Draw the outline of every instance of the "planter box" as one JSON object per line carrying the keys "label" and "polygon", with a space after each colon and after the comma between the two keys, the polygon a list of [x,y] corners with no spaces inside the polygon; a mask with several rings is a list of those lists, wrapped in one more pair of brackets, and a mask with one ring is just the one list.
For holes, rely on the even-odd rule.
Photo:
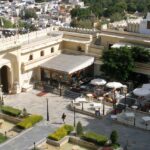
{"label": "planter box", "polygon": [[69,136],[66,136],[59,141],[55,141],[47,138],[47,143],[51,145],[55,145],[54,146],[60,147],[69,141]]}
{"label": "planter box", "polygon": [[18,122],[22,121],[22,119],[15,117],[11,116],[1,113],[0,114],[0,119],[3,119],[7,121],[11,122],[15,124],[20,123]]}

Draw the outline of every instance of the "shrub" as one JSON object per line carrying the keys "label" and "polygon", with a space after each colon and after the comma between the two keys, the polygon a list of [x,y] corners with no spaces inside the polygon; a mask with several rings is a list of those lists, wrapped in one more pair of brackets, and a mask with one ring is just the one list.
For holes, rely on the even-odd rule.
{"label": "shrub", "polygon": [[67,135],[71,133],[69,132],[72,132],[74,128],[72,127],[74,126],[69,125],[65,125],[59,128],[53,133],[48,136],[48,138],[53,140],[58,141],[60,140]]}
{"label": "shrub", "polygon": [[77,135],[79,136],[83,134],[83,128],[81,123],[80,120],[77,124],[76,131]]}
{"label": "shrub", "polygon": [[67,134],[70,134],[74,129],[74,127],[70,125],[65,125],[63,126],[67,132]]}
{"label": "shrub", "polygon": [[112,143],[112,144],[116,144],[118,139],[118,136],[117,131],[114,130],[114,132],[113,130],[110,136],[110,139]]}
{"label": "shrub", "polygon": [[82,137],[83,139],[89,142],[92,142],[98,145],[102,145],[101,146],[105,145],[105,144],[108,140],[106,136],[100,135],[92,132],[89,132],[85,133]]}
{"label": "shrub", "polygon": [[110,146],[114,149],[116,149],[120,147],[120,144],[116,143],[114,144],[113,144]]}
{"label": "shrub", "polygon": [[13,116],[19,116],[21,114],[21,110],[14,108],[10,106],[1,106],[1,111],[5,114]]}
{"label": "shrub", "polygon": [[39,115],[32,115],[26,118],[21,122],[17,124],[17,128],[18,127],[22,129],[26,129],[31,127],[35,124],[43,119],[43,117]]}
{"label": "shrub", "polygon": [[1,143],[5,142],[8,138],[2,134],[0,132],[0,143]]}
{"label": "shrub", "polygon": [[60,140],[67,135],[67,132],[64,127],[62,127],[60,128],[56,131],[48,136],[48,138],[53,140],[58,141]]}

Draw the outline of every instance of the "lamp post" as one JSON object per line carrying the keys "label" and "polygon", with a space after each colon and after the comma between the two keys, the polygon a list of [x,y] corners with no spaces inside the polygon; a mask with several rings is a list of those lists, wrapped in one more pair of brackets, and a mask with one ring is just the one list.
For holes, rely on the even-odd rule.
{"label": "lamp post", "polygon": [[34,150],[36,150],[35,142],[33,143],[34,145]]}
{"label": "lamp post", "polygon": [[136,124],[136,119],[134,115],[134,127]]}
{"label": "lamp post", "polygon": [[46,99],[47,103],[47,121],[49,121],[49,111],[48,102],[48,98]]}
{"label": "lamp post", "polygon": [[103,103],[103,115],[105,115],[105,98],[104,96]]}
{"label": "lamp post", "polygon": [[62,76],[60,74],[59,79],[59,95],[62,96],[62,87],[61,82]]}
{"label": "lamp post", "polygon": [[124,110],[126,111],[127,99],[126,95],[127,97],[127,88],[125,88],[124,87],[123,92],[125,96],[125,109]]}
{"label": "lamp post", "polygon": [[116,89],[113,89],[114,96],[113,103],[113,107],[115,111],[115,115],[117,113],[116,110],[116,97],[115,93]]}
{"label": "lamp post", "polygon": [[76,125],[76,117],[75,114],[76,116],[76,112],[75,108],[76,109],[74,104],[73,108],[74,106],[74,128]]}

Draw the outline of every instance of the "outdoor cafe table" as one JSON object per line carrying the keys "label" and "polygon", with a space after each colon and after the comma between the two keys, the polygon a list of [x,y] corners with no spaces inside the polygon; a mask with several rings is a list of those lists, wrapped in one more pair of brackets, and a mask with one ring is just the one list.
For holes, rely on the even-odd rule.
{"label": "outdoor cafe table", "polygon": [[143,119],[145,123],[150,121],[150,116],[145,116],[141,118]]}
{"label": "outdoor cafe table", "polygon": [[134,105],[131,107],[135,110],[139,107],[135,105]]}
{"label": "outdoor cafe table", "polygon": [[132,112],[127,112],[129,113],[125,113],[126,117],[130,118],[135,117],[135,114]]}
{"label": "outdoor cafe table", "polygon": [[94,99],[93,98],[93,94],[89,93],[88,95],[87,93],[87,96],[89,99],[90,100]]}

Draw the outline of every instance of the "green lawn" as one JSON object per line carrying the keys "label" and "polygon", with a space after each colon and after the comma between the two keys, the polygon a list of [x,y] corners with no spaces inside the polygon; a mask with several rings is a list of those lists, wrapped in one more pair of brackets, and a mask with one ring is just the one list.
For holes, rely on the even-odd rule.
{"label": "green lawn", "polygon": [[0,143],[1,143],[5,142],[8,138],[2,134],[0,132]]}

